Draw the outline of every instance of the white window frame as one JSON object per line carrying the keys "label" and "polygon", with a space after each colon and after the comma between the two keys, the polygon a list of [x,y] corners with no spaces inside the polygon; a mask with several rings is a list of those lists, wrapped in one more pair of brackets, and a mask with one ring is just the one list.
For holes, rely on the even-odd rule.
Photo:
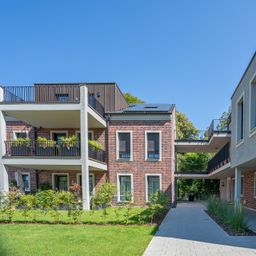
{"label": "white window frame", "polygon": [[254,197],[256,200],[256,170],[254,173]]}
{"label": "white window frame", "polygon": [[[89,173],[89,176],[93,176],[93,191],[92,192],[94,196],[95,193],[95,174],[93,173]],[[82,177],[82,174],[81,173],[77,173],[76,177],[77,181],[77,184],[79,184],[79,178],[81,181]]]}
{"label": "white window frame", "polygon": [[56,133],[66,133],[67,138],[68,136],[68,130],[51,130],[50,133],[50,139],[53,140],[53,134]]}
{"label": "white window frame", "polygon": [[[236,102],[236,147],[238,147],[242,144],[244,143],[245,131],[245,101],[244,92],[243,92]],[[243,139],[238,140],[238,135],[237,137],[238,133],[238,105],[241,101],[242,99],[243,103]]]}
{"label": "white window frame", "polygon": [[252,128],[251,125],[251,120],[252,104],[251,98],[252,94],[252,86],[255,86],[256,88],[256,83],[253,83],[253,80],[256,80],[256,72],[255,72],[251,80],[250,79],[249,90],[249,137],[251,137],[256,134],[256,126]]}
{"label": "white window frame", "polygon": [[[88,130],[88,134],[91,133],[92,135],[92,139],[94,139],[94,131],[92,130]],[[79,131],[81,130],[77,130],[75,133],[75,134],[78,138],[78,134],[82,133]]]}
{"label": "white window frame", "polygon": [[[116,160],[125,161],[133,161],[133,132],[130,130],[116,130]],[[119,133],[130,133],[130,159],[120,159],[119,156]]]}
{"label": "white window frame", "polygon": [[117,199],[118,203],[123,203],[127,201],[121,201],[120,198],[120,181],[119,177],[122,176],[130,176],[131,178],[131,201],[133,204],[134,200],[134,192],[133,179],[133,175],[134,174],[125,172],[123,173],[117,173]]}
{"label": "white window frame", "polygon": [[26,134],[26,138],[30,137],[29,136],[29,131],[27,130],[14,130],[13,133],[13,139],[16,140],[17,138],[17,137],[16,133],[25,133]]}
{"label": "white window frame", "polygon": [[150,202],[149,201],[148,194],[148,176],[157,176],[159,177],[160,187],[160,191],[162,191],[162,174],[150,173],[146,173],[145,176],[145,189],[146,203]]}
{"label": "white window frame", "polygon": [[[156,130],[146,130],[145,133],[145,160],[148,161],[154,161],[152,162],[157,161],[155,162],[159,161],[162,161],[162,131]],[[148,146],[147,135],[149,133],[158,133],[159,135],[159,159],[148,159],[147,152],[148,154],[147,150]]]}
{"label": "white window frame", "polygon": [[70,186],[69,173],[52,173],[52,189],[55,190],[55,176],[65,176],[63,175],[67,176],[67,188],[68,186],[67,191],[68,191],[70,190]]}
{"label": "white window frame", "polygon": [[[244,195],[244,175],[241,175],[241,188],[243,187],[243,191],[242,192],[242,188],[241,190],[241,194],[240,197],[243,197]],[[242,183],[243,183],[243,184],[242,185]]]}
{"label": "white window frame", "polygon": [[27,191],[24,190],[24,192],[31,192],[31,177],[30,172],[21,172],[21,181],[22,185],[24,185],[23,182],[22,175],[28,175],[29,179],[29,190]]}

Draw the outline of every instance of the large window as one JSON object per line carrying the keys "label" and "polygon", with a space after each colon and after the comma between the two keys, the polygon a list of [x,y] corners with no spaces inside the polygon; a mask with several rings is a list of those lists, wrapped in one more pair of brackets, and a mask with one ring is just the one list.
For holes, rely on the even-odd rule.
{"label": "large window", "polygon": [[53,174],[53,189],[56,190],[61,190],[68,191],[69,189],[69,185],[68,174]]}
{"label": "large window", "polygon": [[244,193],[244,176],[241,176],[241,197],[243,197]]}
{"label": "large window", "polygon": [[51,139],[55,141],[57,145],[60,145],[61,143],[61,139],[62,137],[66,137],[68,136],[68,132],[66,131],[51,131]]}
{"label": "large window", "polygon": [[[94,193],[94,185],[95,187],[94,182],[94,174],[89,174],[89,189],[90,195],[91,197]],[[82,189],[82,176],[83,175],[79,174],[77,176],[77,182],[80,186]]]}
{"label": "large window", "polygon": [[237,143],[241,142],[244,138],[244,100],[242,96],[241,99],[238,101],[237,106]]}
{"label": "large window", "polygon": [[146,200],[147,202],[150,201],[152,195],[157,192],[161,190],[161,175],[159,174],[150,174],[146,175]]}
{"label": "large window", "polygon": [[29,192],[31,191],[30,184],[30,174],[28,173],[22,173],[21,176],[22,179],[21,186],[23,192]]}
{"label": "large window", "polygon": [[117,146],[116,144],[117,150],[117,159],[124,160],[132,160],[131,137],[131,132],[117,132]]}
{"label": "large window", "polygon": [[131,201],[132,199],[132,175],[128,174],[118,174],[118,201],[121,202]]}
{"label": "large window", "polygon": [[146,137],[145,141],[146,143],[145,147],[146,153],[145,159],[148,160],[160,160],[161,156],[161,147],[160,132],[146,132]]}
{"label": "large window", "polygon": [[24,138],[28,138],[28,131],[13,131],[13,138],[15,139]]}
{"label": "large window", "polygon": [[256,83],[254,82],[251,83],[250,94],[250,129],[252,130],[256,128]]}

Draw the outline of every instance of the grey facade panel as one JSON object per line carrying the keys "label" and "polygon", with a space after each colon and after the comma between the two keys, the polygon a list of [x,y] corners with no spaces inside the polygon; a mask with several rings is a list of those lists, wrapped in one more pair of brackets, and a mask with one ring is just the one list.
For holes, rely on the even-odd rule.
{"label": "grey facade panel", "polygon": [[[256,160],[256,134],[252,135],[250,129],[250,90],[251,82],[254,77],[256,73],[256,56],[254,56],[237,88],[236,89],[232,97],[231,105],[232,113],[232,117],[231,128],[232,132],[231,141],[231,166],[232,168],[245,165],[250,161]],[[241,143],[237,143],[237,133],[238,111],[237,104],[240,99],[243,96],[244,107],[243,108],[244,127],[243,140]]]}

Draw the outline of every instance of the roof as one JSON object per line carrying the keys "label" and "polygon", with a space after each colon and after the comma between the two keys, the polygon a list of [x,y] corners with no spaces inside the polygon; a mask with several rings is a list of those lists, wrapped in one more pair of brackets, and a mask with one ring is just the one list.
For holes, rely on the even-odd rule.
{"label": "roof", "polygon": [[139,104],[131,105],[127,108],[122,110],[110,113],[111,114],[139,114],[143,113],[160,114],[170,114],[173,110],[175,106],[174,104],[155,104],[149,103],[151,104]]}

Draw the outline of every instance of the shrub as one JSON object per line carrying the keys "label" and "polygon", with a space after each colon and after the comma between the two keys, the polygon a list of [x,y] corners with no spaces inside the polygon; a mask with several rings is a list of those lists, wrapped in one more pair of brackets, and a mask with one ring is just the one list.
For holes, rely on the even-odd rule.
{"label": "shrub", "polygon": [[167,195],[163,192],[162,191],[158,191],[151,196],[149,204],[149,208],[151,219],[151,223],[158,218],[160,218],[162,214],[164,214],[166,211],[168,207],[168,199]]}
{"label": "shrub", "polygon": [[99,187],[99,188],[96,194],[92,199],[93,203],[92,204],[99,207],[103,208],[104,211],[103,212],[105,216],[107,213],[106,208],[107,210],[107,207],[111,206],[112,199],[115,193],[116,189],[114,185],[108,182],[103,184]]}
{"label": "shrub", "polygon": [[36,193],[36,197],[38,201],[38,204],[39,208],[46,211],[46,214],[52,207],[53,209],[54,204],[56,204],[55,200],[56,194],[56,192],[52,190],[44,190]]}
{"label": "shrub", "polygon": [[72,215],[71,214],[71,211],[76,203],[74,194],[68,191],[60,191],[56,192],[57,201],[55,203],[59,204],[57,206],[61,205],[66,209],[68,210],[68,216]]}
{"label": "shrub", "polygon": [[102,150],[103,148],[102,143],[101,145],[98,141],[94,140],[89,140],[88,143],[91,147],[95,149]]}
{"label": "shrub", "polygon": [[219,198],[213,196],[209,198],[208,202],[208,206],[207,208],[210,215],[212,215],[218,220],[227,225],[234,231],[239,232],[243,232],[247,230],[248,229],[248,225],[245,219],[242,207],[241,206],[237,207],[234,206],[234,205],[219,199]]}
{"label": "shrub", "polygon": [[47,138],[39,136],[37,139],[38,146],[41,147],[45,148],[48,147],[54,147],[56,143],[56,142],[52,140],[48,140]]}
{"label": "shrub", "polygon": [[12,140],[11,143],[12,146],[29,146],[31,141],[31,139],[29,138],[19,138]]}
{"label": "shrub", "polygon": [[21,206],[23,211],[23,215],[25,218],[25,219],[31,215],[32,213],[33,217],[33,220],[37,219],[36,218],[36,211],[35,211],[37,207],[38,203],[38,201],[37,197],[33,195],[30,195],[22,194],[19,200],[19,206]]}
{"label": "shrub", "polygon": [[79,140],[77,136],[75,135],[68,137],[61,137],[61,145],[62,147],[66,147],[68,148],[77,146]]}

